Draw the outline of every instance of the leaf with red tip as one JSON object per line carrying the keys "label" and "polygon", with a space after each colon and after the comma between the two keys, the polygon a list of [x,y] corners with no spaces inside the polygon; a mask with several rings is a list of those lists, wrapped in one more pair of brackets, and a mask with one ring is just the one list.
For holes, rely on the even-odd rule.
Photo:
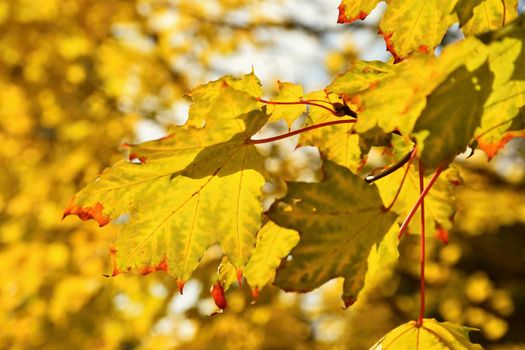
{"label": "leaf with red tip", "polygon": [[361,20],[365,19],[368,15],[377,5],[381,0],[342,0],[338,8],[339,14],[337,23],[344,24],[351,23],[357,20]]}
{"label": "leaf with red tip", "polygon": [[253,94],[261,87],[252,73],[239,79],[227,77],[191,90],[194,101],[191,107],[188,125],[174,130],[172,135],[139,145],[127,145],[131,158],[147,158],[146,163],[136,164],[126,160],[106,169],[100,177],[76,195],[73,204],[68,207],[65,214],[77,214],[83,219],[94,218],[101,223],[109,223],[109,217],[114,218],[124,214],[128,217],[119,232],[116,244],[118,250],[114,257],[117,270],[145,274],[160,270],[166,271],[178,280],[180,284],[187,281],[209,247],[217,242],[237,269],[245,265],[255,244],[256,234],[261,225],[262,204],[260,200],[261,190],[265,180],[264,160],[254,146],[245,142],[267,122],[269,116],[262,111]]}
{"label": "leaf with red tip", "polygon": [[489,160],[491,160],[504,148],[507,143],[516,138],[520,137],[525,139],[525,131],[520,132],[510,132],[504,133],[502,137],[497,141],[493,143],[486,142],[481,139],[478,140],[478,148],[484,151],[487,155]]}
{"label": "leaf with red tip", "polygon": [[375,185],[368,184],[345,168],[324,159],[323,168],[326,177],[319,183],[289,183],[288,192],[285,198],[277,201],[271,208],[269,214],[271,219],[281,226],[297,230],[302,238],[291,252],[291,260],[284,259],[278,270],[274,284],[287,291],[308,292],[320,286],[329,280],[338,277],[344,277],[343,301],[355,300],[363,287],[368,266],[368,257],[374,245],[379,243],[395,222],[396,215],[386,211]]}
{"label": "leaf with red tip", "polygon": [[437,239],[441,241],[443,244],[447,245],[449,240],[449,235],[448,230],[442,227],[437,227],[436,231],[436,235]]}
{"label": "leaf with red tip", "polygon": [[223,310],[227,307],[227,301],[225,297],[224,290],[223,286],[221,285],[220,281],[216,281],[211,288],[210,292],[217,307],[218,307]]}
{"label": "leaf with red tip", "polygon": [[259,288],[257,287],[253,287],[255,288],[252,288],[251,292],[253,301],[256,301],[258,299],[260,292]]}
{"label": "leaf with red tip", "polygon": [[239,287],[242,287],[243,277],[243,270],[240,268],[238,268],[236,272],[236,277]]}
{"label": "leaf with red tip", "polygon": [[491,70],[496,74],[492,91],[485,104],[481,120],[481,124],[475,133],[479,148],[483,150],[491,160],[512,138],[525,136],[525,66],[523,62],[525,58],[525,29],[521,29],[509,37],[491,44],[489,54],[489,62]]}
{"label": "leaf with red tip", "polygon": [[177,284],[178,290],[181,295],[183,295],[184,285],[185,287],[185,282],[179,279],[176,280]]}

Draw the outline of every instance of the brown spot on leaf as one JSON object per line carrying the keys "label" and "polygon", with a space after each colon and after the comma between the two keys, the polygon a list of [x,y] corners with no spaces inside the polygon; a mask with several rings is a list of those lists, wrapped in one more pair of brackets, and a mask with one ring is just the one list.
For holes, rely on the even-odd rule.
{"label": "brown spot on leaf", "polygon": [[429,47],[426,45],[421,45],[418,47],[418,51],[422,53],[428,54],[430,51]]}
{"label": "brown spot on leaf", "polygon": [[227,302],[224,294],[224,290],[222,284],[218,280],[212,287],[210,291],[211,294],[217,307],[221,309],[225,309],[227,306]]}
{"label": "brown spot on leaf", "polygon": [[137,160],[142,164],[144,164],[146,162],[147,158],[146,156],[139,156],[137,153],[133,152],[128,156],[129,161]]}
{"label": "brown spot on leaf", "polygon": [[155,271],[161,271],[168,272],[169,267],[167,262],[167,258],[165,256],[155,267]]}
{"label": "brown spot on leaf", "polygon": [[140,268],[139,271],[140,274],[145,275],[149,274],[155,271],[155,267],[153,266],[144,266]]}
{"label": "brown spot on leaf", "polygon": [[77,215],[81,220],[85,221],[91,219],[93,219],[98,222],[100,227],[107,225],[110,221],[109,216],[103,214],[103,206],[99,201],[92,207],[82,207],[74,203],[75,198],[72,198],[70,202],[66,208],[63,214],[63,218],[69,215]]}

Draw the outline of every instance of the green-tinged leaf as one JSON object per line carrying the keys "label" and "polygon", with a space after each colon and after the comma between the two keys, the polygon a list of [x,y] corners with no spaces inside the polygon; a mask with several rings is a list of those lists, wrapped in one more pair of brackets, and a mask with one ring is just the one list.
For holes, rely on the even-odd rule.
{"label": "green-tinged leaf", "polygon": [[[414,56],[395,66],[393,72],[378,82],[377,86],[370,88],[365,92],[356,96],[359,101],[359,116],[355,131],[362,133],[378,125],[386,133],[398,130],[406,135],[410,134],[419,116],[427,104],[427,97],[455,70],[463,64],[468,64],[472,66],[480,65],[487,57],[486,48],[480,41],[474,38],[470,38],[461,42],[449,46],[445,49],[440,57],[434,57],[422,55]],[[461,95],[455,94],[456,98]]]}
{"label": "green-tinged leaf", "polygon": [[459,0],[455,9],[457,12],[461,28],[465,35],[474,35],[500,28],[511,21],[516,18],[518,1],[516,0]]}
{"label": "green-tinged leaf", "polygon": [[[288,126],[292,125],[293,121],[306,112],[306,104],[274,105],[270,104],[268,107],[268,113],[271,114],[270,121],[275,121],[283,119],[287,122]],[[303,100],[303,90],[301,86],[296,84],[285,82],[278,82],[279,93],[270,101],[279,102],[295,102]]]}
{"label": "green-tinged leaf", "polygon": [[430,171],[440,166],[446,166],[459,154],[464,152],[481,120],[484,105],[491,91],[494,75],[490,70],[488,63],[484,64],[474,69],[464,66],[458,68],[429,96],[425,110],[421,114],[414,128],[414,132],[418,133],[419,144],[423,146],[420,158],[426,170]]}
{"label": "green-tinged leaf", "polygon": [[362,20],[376,7],[380,0],[342,0],[338,8],[339,12],[338,23],[351,23],[357,20]]}
{"label": "green-tinged leaf", "polygon": [[[426,216],[425,218],[427,235],[433,237],[437,228],[448,230],[452,229],[454,216],[456,210],[453,186],[448,177],[458,178],[457,169],[451,168],[445,171],[439,178],[425,198],[425,208]],[[393,211],[400,215],[401,220],[405,218],[420,195],[419,186],[419,174],[413,163],[407,174],[404,185],[395,203],[392,207]],[[388,176],[376,181],[377,186],[384,203],[389,206],[393,201],[406,171],[406,165]],[[410,232],[416,233],[420,233],[420,226],[418,220],[413,220],[409,228]],[[430,176],[425,178],[425,183],[429,182]],[[419,210],[414,217],[420,218]]]}
{"label": "green-tinged leaf", "polygon": [[393,273],[393,268],[399,257],[398,245],[400,241],[398,237],[399,229],[397,225],[393,225],[379,244],[375,244],[371,249],[370,254],[367,259],[368,267],[366,273],[364,286],[359,295],[359,298],[355,306],[357,307],[362,299],[366,305],[368,296],[374,297],[372,296],[377,292],[377,288],[391,277]]}
{"label": "green-tinged leaf", "polygon": [[[207,115],[205,128],[183,127],[172,136],[140,145],[130,147],[130,158],[142,160],[138,163],[122,161],[107,169],[99,178],[77,194],[65,211],[65,215],[75,214],[84,219],[94,218],[102,225],[124,214],[125,223],[120,230],[116,245],[112,251],[114,258],[114,274],[129,271],[145,274],[157,270],[166,270],[182,283],[188,279],[208,247],[217,242],[236,269],[241,269],[247,262],[255,243],[255,236],[261,225],[262,204],[260,200],[261,188],[265,182],[263,160],[253,145],[245,142],[266,123],[268,116],[260,110],[256,104],[247,105],[244,101],[253,99],[250,94],[228,87],[217,87],[217,81],[210,84],[209,103],[228,100],[231,105],[224,111]],[[204,87],[199,87],[198,104],[206,105],[204,98],[207,93]],[[229,100],[234,94],[239,94],[241,101]]]}
{"label": "green-tinged leaf", "polygon": [[297,230],[301,236],[300,243],[291,251],[291,260],[285,260],[276,275],[275,284],[284,290],[306,292],[315,289],[331,279],[344,276],[343,299],[347,307],[355,301],[359,292],[363,287],[367,266],[367,261],[371,248],[381,241],[397,217],[393,213],[385,211],[381,199],[375,186],[366,184],[362,179],[353,174],[346,168],[325,159],[323,166],[326,178],[320,183],[289,183],[288,192],[285,198],[274,203],[270,210],[269,215],[278,225]]}
{"label": "green-tinged leaf", "polygon": [[400,326],[391,331],[369,349],[372,350],[480,350],[484,349],[480,345],[471,343],[469,339],[469,333],[475,329],[462,326],[448,322],[438,322],[434,319],[424,319],[421,327],[418,327],[415,321],[411,321]]}
{"label": "green-tinged leaf", "polygon": [[256,246],[245,269],[245,277],[251,287],[257,291],[261,289],[267,284],[273,280],[276,270],[282,259],[288,255],[290,251],[299,241],[299,235],[296,231],[280,227],[271,221],[268,221],[261,229],[258,234]]}

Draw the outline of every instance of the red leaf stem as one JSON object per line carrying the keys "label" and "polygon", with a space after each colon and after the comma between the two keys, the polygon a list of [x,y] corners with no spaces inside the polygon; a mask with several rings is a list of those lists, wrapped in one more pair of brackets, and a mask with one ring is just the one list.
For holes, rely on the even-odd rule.
{"label": "red leaf stem", "polygon": [[438,167],[435,172],[428,184],[421,193],[418,199],[411,209],[409,213],[405,219],[400,229],[399,233],[398,238],[401,238],[408,226],[412,218],[417,210],[421,204],[424,198],[437,180],[443,169],[442,167]]}
{"label": "red leaf stem", "polygon": [[303,128],[280,135],[268,138],[260,139],[250,139],[246,140],[246,144],[262,144],[279,140],[293,136],[304,132],[323,127],[332,125],[343,124],[354,123],[358,120],[354,119],[346,119],[344,120],[336,120],[323,123],[316,124]]}
{"label": "red leaf stem", "polygon": [[[417,328],[422,326],[425,312],[425,251],[425,219],[424,196],[421,202],[421,207],[420,211],[421,215],[421,234],[420,249],[421,247],[420,256],[420,305],[419,316],[416,324]],[[420,196],[424,191],[424,174],[423,165],[420,160],[419,165],[419,178]]]}
{"label": "red leaf stem", "polygon": [[296,105],[300,104],[309,105],[315,106],[326,110],[330,112],[332,114],[336,116],[338,116],[338,114],[333,110],[325,106],[318,103],[313,102],[309,100],[291,101],[274,101],[266,100],[261,98],[257,98],[257,102],[258,101],[262,103],[274,105]]}

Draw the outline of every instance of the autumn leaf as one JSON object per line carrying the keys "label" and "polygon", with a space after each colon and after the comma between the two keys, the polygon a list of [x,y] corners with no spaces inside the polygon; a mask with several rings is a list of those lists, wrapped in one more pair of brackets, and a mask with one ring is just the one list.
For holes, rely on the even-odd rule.
{"label": "autumn leaf", "polygon": [[[197,100],[190,112],[190,120],[197,120],[204,115],[205,98],[209,99],[211,104],[221,104],[224,110],[207,116],[205,127],[198,129],[194,126],[183,127],[181,133],[155,141],[136,146],[130,146],[130,151],[146,161],[137,163],[123,160],[107,170],[93,183],[77,194],[64,215],[78,214],[79,208],[98,208],[105,220],[114,219],[124,214],[126,223],[121,227],[114,251],[115,263],[113,274],[129,271],[145,274],[157,270],[169,271],[181,284],[188,279],[208,247],[217,241],[236,269],[240,269],[246,264],[255,243],[255,235],[261,224],[261,188],[264,183],[263,160],[254,147],[245,142],[267,122],[268,116],[260,110],[250,94],[230,87],[226,79],[210,83],[210,92],[203,86],[192,92]],[[244,85],[251,89],[251,79]],[[192,139],[185,143],[184,138],[190,135]],[[204,213],[215,213],[211,217]],[[237,103],[236,96],[242,99]]]}
{"label": "autumn leaf", "polygon": [[291,260],[284,260],[276,275],[275,284],[286,291],[308,292],[320,286],[332,278],[345,277],[342,299],[347,307],[356,301],[359,292],[363,287],[367,266],[367,259],[373,245],[381,241],[397,217],[392,213],[386,212],[377,190],[373,185],[369,185],[345,168],[325,159],[323,166],[325,177],[321,183],[290,183],[286,197],[276,202],[269,211],[270,217],[280,226],[297,230],[301,236],[300,242],[291,252]]}
{"label": "autumn leaf", "polygon": [[342,1],[338,8],[339,14],[337,23],[351,23],[357,20],[361,20],[365,19],[372,10],[376,7],[380,0],[362,0],[358,1],[346,0],[342,0]]}
{"label": "autumn leaf", "polygon": [[422,325],[418,327],[416,321],[411,321],[400,326],[391,331],[369,349],[372,350],[405,350],[409,349],[420,350],[480,350],[484,349],[480,345],[471,343],[469,339],[469,332],[476,329],[461,326],[448,322],[438,322],[434,319],[424,319]]}
{"label": "autumn leaf", "polygon": [[[462,66],[455,70],[429,97],[425,108],[418,119],[414,129],[420,142],[423,147],[420,158],[427,171],[448,165],[456,156],[464,151],[472,138],[476,129],[479,125],[481,120],[482,108],[490,93],[494,77],[487,63],[475,68],[470,68],[466,66]],[[454,91],[461,91],[461,94],[455,94]]]}

